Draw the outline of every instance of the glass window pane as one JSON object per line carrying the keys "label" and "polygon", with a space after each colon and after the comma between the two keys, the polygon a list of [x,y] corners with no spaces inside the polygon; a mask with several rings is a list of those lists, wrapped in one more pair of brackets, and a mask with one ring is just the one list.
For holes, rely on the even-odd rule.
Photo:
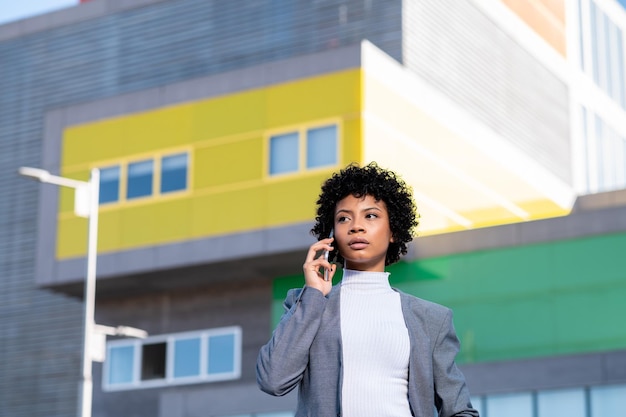
{"label": "glass window pane", "polygon": [[120,170],[120,167],[118,166],[100,168],[100,178],[99,201],[100,204],[119,201]]}
{"label": "glass window pane", "polygon": [[227,373],[231,373],[235,371],[235,334],[224,334],[224,335],[209,336],[208,359],[208,374]]}
{"label": "glass window pane", "polygon": [[130,346],[110,347],[107,357],[108,375],[108,384],[112,385],[116,384],[133,383],[134,353],[134,346]]}
{"label": "glass window pane", "polygon": [[127,199],[137,198],[140,197],[152,195],[153,171],[153,160],[147,160],[128,164],[128,176]]}
{"label": "glass window pane", "polygon": [[201,342],[200,338],[194,338],[192,339],[188,339],[176,340],[174,344],[174,368],[173,372],[175,378],[181,377],[198,376],[200,375],[200,354]]}
{"label": "glass window pane", "polygon": [[316,128],[307,130],[307,168],[312,168],[335,165],[337,162],[337,126],[335,125]]}
{"label": "glass window pane", "polygon": [[283,173],[295,172],[298,170],[299,150],[299,136],[297,132],[285,134],[270,137],[270,159],[269,163],[270,175],[282,174]]}
{"label": "glass window pane", "polygon": [[160,192],[165,193],[174,191],[185,190],[187,186],[188,157],[187,153],[173,155],[164,157],[163,156],[161,164],[161,183]]}
{"label": "glass window pane", "polygon": [[523,393],[521,394],[516,394],[496,395],[487,397],[486,406],[486,415],[489,416],[525,417],[533,417],[532,396],[528,393]]}
{"label": "glass window pane", "polygon": [[570,390],[546,391],[538,393],[538,417],[586,417],[585,393],[583,389],[572,389]]}
{"label": "glass window pane", "polygon": [[619,386],[614,386],[596,387],[591,389],[591,417],[597,417],[616,416],[623,415],[624,411],[624,400],[626,397],[626,385]]}
{"label": "glass window pane", "polygon": [[268,413],[260,413],[256,414],[256,417],[293,417],[295,413],[291,412],[270,412]]}
{"label": "glass window pane", "polygon": [[162,343],[146,344],[142,346],[142,357],[141,376],[141,380],[163,379],[166,375],[166,367],[167,347],[165,342]]}

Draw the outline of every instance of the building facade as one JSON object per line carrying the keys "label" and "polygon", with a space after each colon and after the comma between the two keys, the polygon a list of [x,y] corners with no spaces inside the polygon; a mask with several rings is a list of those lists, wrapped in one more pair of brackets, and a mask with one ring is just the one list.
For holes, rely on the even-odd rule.
{"label": "building facade", "polygon": [[626,246],[626,144],[623,35],[626,13],[618,1],[602,0],[518,2],[508,1],[257,1],[144,0],[137,2],[94,0],[72,8],[0,26],[0,156],[3,160],[0,204],[2,281],[0,335],[0,416],[64,416],[76,414],[80,379],[82,302],[88,222],[73,213],[74,191],[27,181],[16,174],[20,166],[39,167],[68,178],[86,180],[94,167],[101,172],[96,311],[97,324],[134,326],[148,331],[147,339],[108,337],[104,362],[95,364],[93,416],[291,416],[296,397],[270,398],[256,388],[254,365],[257,353],[279,318],[286,289],[303,285],[300,273],[321,182],[347,163],[375,161],[400,173],[413,186],[421,217],[420,234],[406,259],[391,268],[393,286],[452,308],[462,347],[458,359],[482,416],[510,415],[524,417],[613,415],[626,390],[626,339],[621,329],[626,282],[621,254]]}

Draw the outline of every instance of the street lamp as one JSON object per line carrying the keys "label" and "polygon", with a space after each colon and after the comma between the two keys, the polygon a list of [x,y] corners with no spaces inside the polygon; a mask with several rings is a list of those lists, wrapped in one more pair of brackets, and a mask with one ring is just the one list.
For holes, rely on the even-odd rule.
{"label": "street lamp", "polygon": [[75,202],[74,211],[77,216],[88,218],[88,236],[87,267],[84,294],[84,321],[82,374],[79,417],[90,417],[92,409],[92,395],[93,391],[92,372],[92,362],[96,360],[103,361],[103,355],[96,355],[94,347],[95,338],[99,336],[98,341],[104,343],[106,335],[120,335],[143,338],[147,337],[147,333],[143,330],[125,326],[112,327],[96,325],[94,316],[95,304],[96,271],[100,174],[99,169],[95,168],[91,170],[89,181],[82,181],[56,176],[43,169],[27,167],[21,167],[18,171],[20,175],[42,182],[75,189]]}

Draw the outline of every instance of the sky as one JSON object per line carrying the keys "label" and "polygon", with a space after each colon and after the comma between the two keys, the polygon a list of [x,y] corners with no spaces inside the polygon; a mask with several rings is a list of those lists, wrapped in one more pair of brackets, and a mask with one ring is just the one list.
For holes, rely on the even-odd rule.
{"label": "sky", "polygon": [[0,0],[0,25],[6,23],[17,20],[52,11],[78,4],[80,0]]}

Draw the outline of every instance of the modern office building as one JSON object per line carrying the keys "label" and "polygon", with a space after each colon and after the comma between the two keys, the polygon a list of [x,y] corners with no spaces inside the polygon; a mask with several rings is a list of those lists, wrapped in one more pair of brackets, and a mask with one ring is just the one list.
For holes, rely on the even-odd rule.
{"label": "modern office building", "polygon": [[375,161],[400,173],[413,187],[421,216],[420,233],[404,260],[390,268],[393,286],[452,308],[462,347],[458,359],[482,416],[556,417],[617,415],[618,400],[626,395],[626,336],[621,319],[626,313],[626,272],[622,254],[626,248],[626,113],[624,56],[625,6],[614,0],[542,1],[317,0],[313,1],[92,0],[71,8],[0,26],[0,222],[0,284],[0,416],[67,416],[77,414],[81,373],[83,302],[88,222],[74,213],[74,190],[28,181],[16,174],[20,166],[37,167],[67,178],[87,180],[93,167],[100,171],[99,228],[95,317],[98,324],[132,326],[148,331],[148,338],[107,337],[104,362],[94,364],[93,416],[106,417],[292,416],[297,397],[273,398],[259,391],[255,381],[255,357],[280,317],[285,290],[303,285],[301,270],[321,181],[347,164]]}

